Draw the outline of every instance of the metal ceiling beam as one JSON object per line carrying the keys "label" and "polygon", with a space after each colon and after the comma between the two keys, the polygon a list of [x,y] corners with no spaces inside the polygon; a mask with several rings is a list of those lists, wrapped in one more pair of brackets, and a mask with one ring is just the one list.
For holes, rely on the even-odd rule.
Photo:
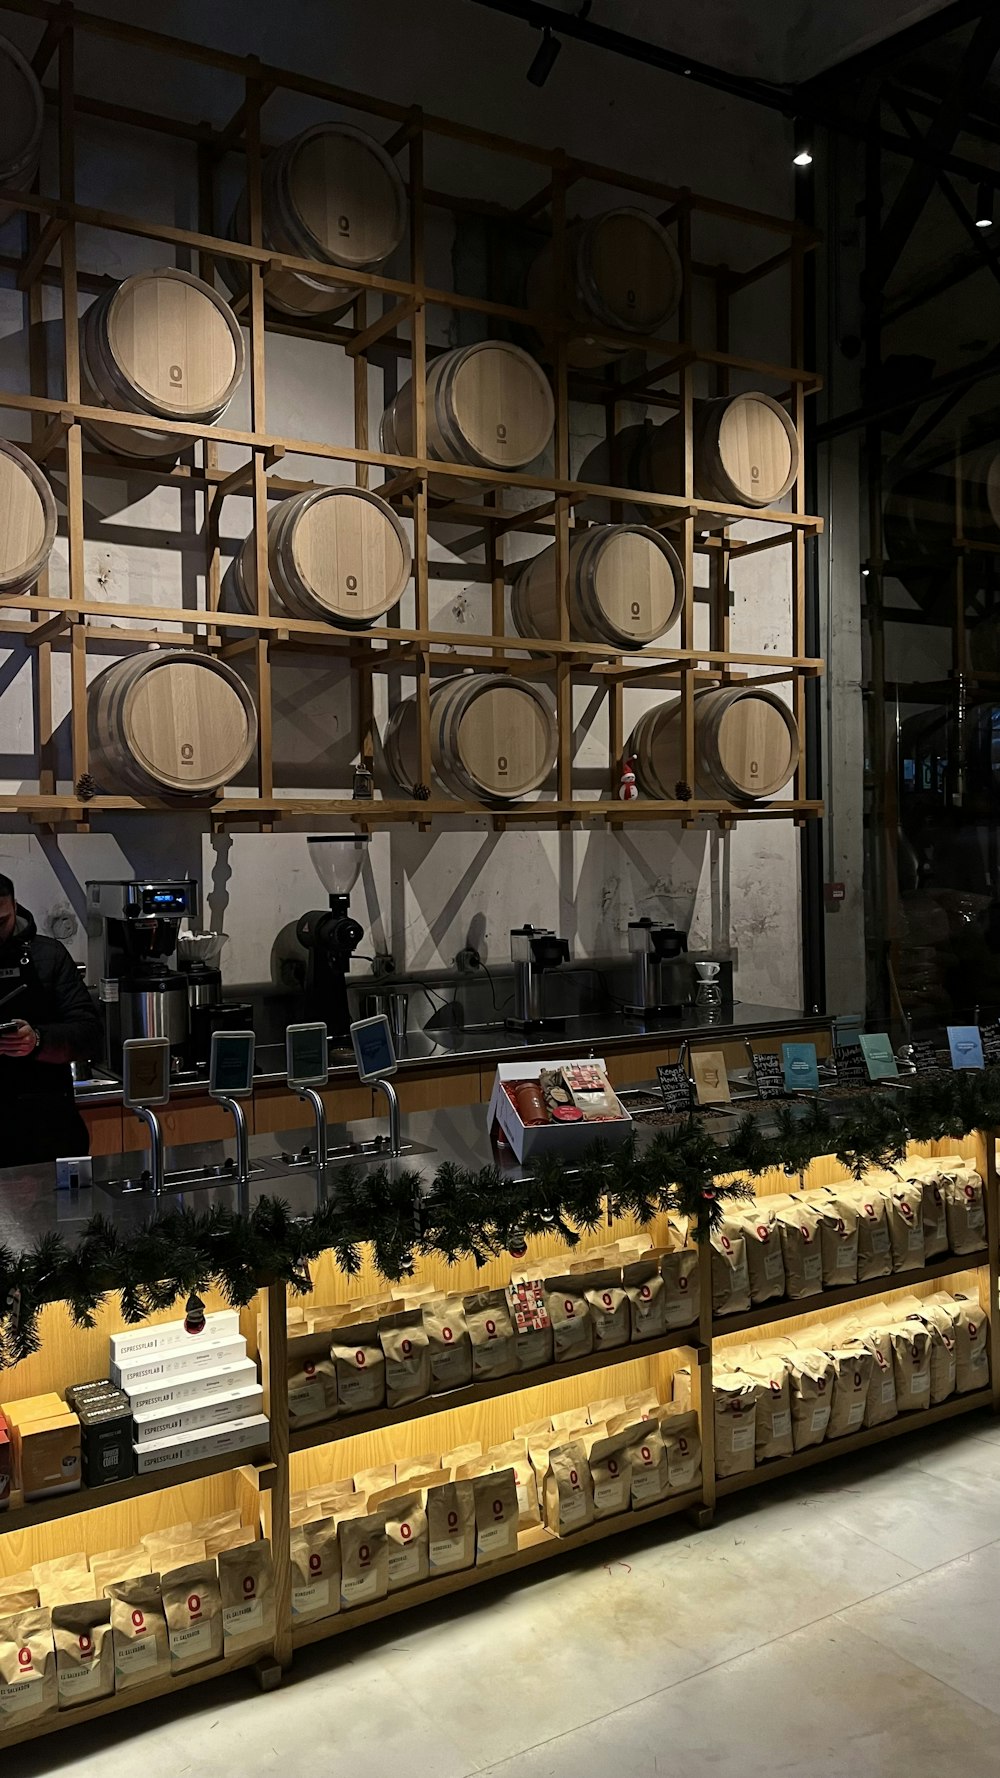
{"label": "metal ceiling beam", "polygon": [[[940,161],[951,153],[965,114],[987,79],[1000,48],[1000,7],[995,1],[979,20],[963,52],[958,70],[922,142],[922,148]],[[935,168],[922,159],[911,167],[880,231],[878,268],[869,268],[882,289],[896,265],[929,198],[935,182]]]}
{"label": "metal ceiling beam", "polygon": [[806,96],[811,89],[842,83],[854,85],[862,78],[879,77],[890,67],[956,30],[976,21],[993,10],[991,0],[956,0],[953,4],[946,6],[909,26],[835,63],[799,86],[795,92]]}
{"label": "metal ceiling beam", "polygon": [[913,407],[945,395],[948,391],[966,387],[980,379],[1000,374],[1000,346],[971,364],[942,374],[927,381],[919,388],[902,397],[898,396],[858,408],[820,423],[815,430],[816,439],[821,442],[867,425],[871,425]]}
{"label": "metal ceiling beam", "polygon": [[884,305],[882,315],[884,325],[888,326],[920,307],[953,289],[983,269],[983,261],[979,251],[969,249],[955,255],[951,259],[939,263],[922,282],[910,281],[905,295]]}

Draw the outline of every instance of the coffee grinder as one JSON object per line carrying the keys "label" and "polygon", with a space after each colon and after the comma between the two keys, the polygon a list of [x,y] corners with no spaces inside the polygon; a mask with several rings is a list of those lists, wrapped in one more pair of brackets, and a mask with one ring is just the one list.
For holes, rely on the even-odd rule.
{"label": "coffee grinder", "polygon": [[105,1015],[107,1059],[113,1068],[121,1067],[123,1042],[130,1038],[167,1038],[174,1069],[183,1066],[189,1032],[188,979],[173,966],[181,921],[197,918],[199,899],[198,884],[190,879],[154,881],[108,881],[87,883],[88,929],[88,980],[98,988]]}
{"label": "coffee grinder", "polygon": [[658,927],[648,916],[628,924],[628,937],[633,973],[633,1002],[625,1008],[627,1016],[641,1019],[680,1014],[683,997],[678,992],[678,969],[664,967],[673,964],[687,951],[687,934],[671,925]]}
{"label": "coffee grinder", "polygon": [[188,930],[179,934],[177,946],[178,966],[187,983],[189,1022],[188,1067],[196,1071],[207,1071],[210,1061],[213,1031],[253,1030],[253,1008],[249,1002],[224,1002],[220,958],[228,939],[226,934]]}
{"label": "coffee grinder", "polygon": [[329,836],[309,836],[307,842],[310,858],[329,899],[329,909],[305,913],[296,924],[296,936],[308,955],[305,989],[307,1018],[325,1023],[332,1040],[347,1040],[351,1022],[347,991],[347,977],[352,956],[363,936],[363,928],[349,913],[350,894],[359,878],[370,841],[367,835],[345,834]]}
{"label": "coffee grinder", "polygon": [[526,1032],[544,1029],[563,1030],[566,1020],[546,1017],[544,1003],[544,975],[570,958],[569,942],[547,929],[538,929],[527,923],[523,928],[510,931],[511,956],[514,967],[514,1016],[505,1022],[508,1029]]}

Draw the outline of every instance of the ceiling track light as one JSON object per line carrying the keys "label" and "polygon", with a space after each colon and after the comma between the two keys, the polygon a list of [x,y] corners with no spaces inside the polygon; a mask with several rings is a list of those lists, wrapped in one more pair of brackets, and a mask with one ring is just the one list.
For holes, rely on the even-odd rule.
{"label": "ceiling track light", "polygon": [[538,88],[543,87],[551,73],[562,47],[560,40],[555,37],[548,26],[544,26],[540,43],[527,72],[527,81]]}
{"label": "ceiling track light", "polygon": [[793,137],[794,141],[793,164],[799,168],[807,168],[813,164],[812,140],[812,127],[808,120],[797,116],[793,121]]}
{"label": "ceiling track light", "polygon": [[994,211],[995,193],[992,185],[984,181],[978,187],[975,217],[976,228],[986,229],[992,226],[994,219]]}

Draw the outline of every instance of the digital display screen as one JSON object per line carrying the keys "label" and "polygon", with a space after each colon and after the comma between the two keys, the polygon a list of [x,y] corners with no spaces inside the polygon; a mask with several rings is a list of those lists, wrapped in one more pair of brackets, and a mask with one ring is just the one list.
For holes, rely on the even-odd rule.
{"label": "digital display screen", "polygon": [[288,1027],[286,1034],[286,1067],[288,1080],[293,1084],[311,1084],[315,1082],[325,1082],[328,1077],[328,1034],[326,1025],[319,1023]]}
{"label": "digital display screen", "polygon": [[212,1038],[210,1068],[210,1091],[232,1095],[247,1094],[253,1089],[254,1037],[253,1032],[237,1033],[214,1032]]}
{"label": "digital display screen", "polygon": [[368,1020],[356,1022],[350,1029],[359,1073],[362,1080],[396,1071],[396,1057],[393,1049],[388,1021],[383,1015]]}

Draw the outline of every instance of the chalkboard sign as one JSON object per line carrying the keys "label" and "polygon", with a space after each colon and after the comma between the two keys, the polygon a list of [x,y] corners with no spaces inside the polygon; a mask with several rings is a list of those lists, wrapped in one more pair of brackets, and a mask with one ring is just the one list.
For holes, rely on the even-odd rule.
{"label": "chalkboard sign", "polygon": [[938,1049],[935,1043],[929,1040],[921,1040],[911,1043],[910,1057],[918,1076],[941,1071],[944,1065],[940,1059]]}
{"label": "chalkboard sign", "polygon": [[984,1062],[987,1067],[1000,1063],[1000,1026],[994,1025],[980,1028]]}
{"label": "chalkboard sign", "polygon": [[783,1068],[781,1059],[776,1054],[764,1053],[753,1057],[753,1068],[757,1089],[761,1099],[782,1097],[785,1092]]}
{"label": "chalkboard sign", "polygon": [[680,1063],[657,1066],[657,1077],[666,1110],[673,1113],[688,1112],[691,1108],[691,1089],[685,1070]]}
{"label": "chalkboard sign", "polygon": [[838,1086],[860,1089],[866,1087],[871,1083],[864,1054],[859,1044],[834,1046],[833,1057],[837,1074]]}

